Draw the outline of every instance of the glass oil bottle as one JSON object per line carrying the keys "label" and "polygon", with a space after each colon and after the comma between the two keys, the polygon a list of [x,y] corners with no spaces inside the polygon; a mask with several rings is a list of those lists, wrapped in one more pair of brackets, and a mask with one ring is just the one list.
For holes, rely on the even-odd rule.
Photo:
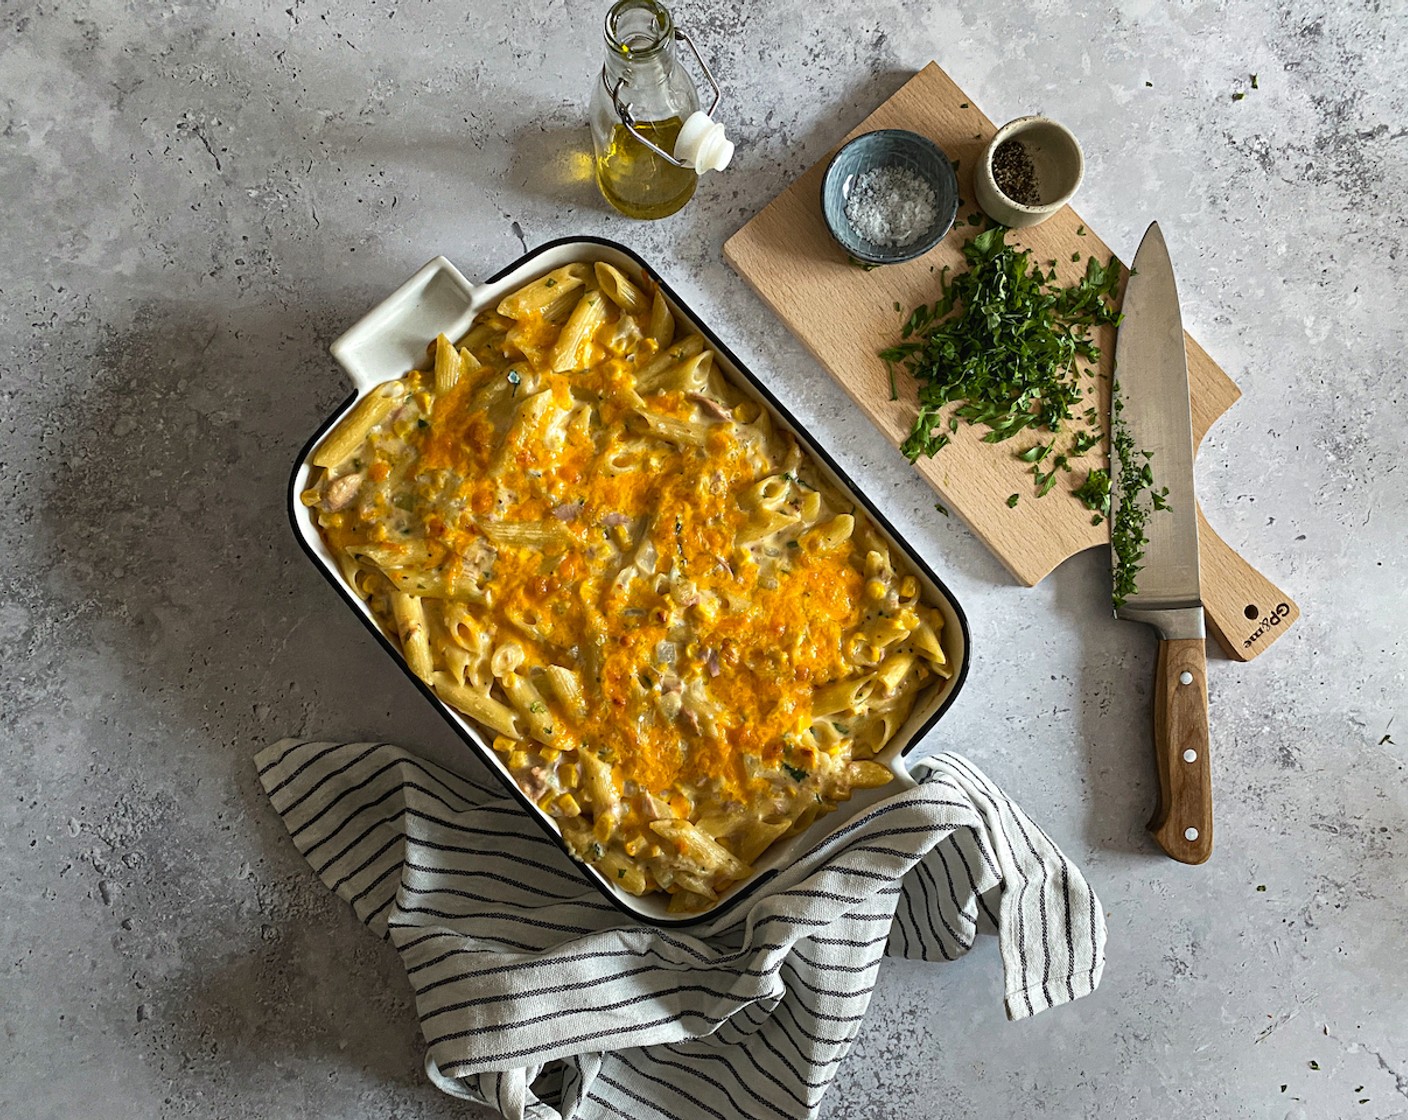
{"label": "glass oil bottle", "polygon": [[[734,147],[709,115],[719,102],[719,87],[691,40],[676,27],[668,10],[655,0],[618,0],[605,19],[605,62],[593,88],[590,111],[597,183],[605,199],[619,212],[636,219],[659,219],[679,211],[694,195],[700,172],[725,167]],[[676,40],[687,43],[714,92],[709,114],[702,111],[695,83],[676,57]]]}

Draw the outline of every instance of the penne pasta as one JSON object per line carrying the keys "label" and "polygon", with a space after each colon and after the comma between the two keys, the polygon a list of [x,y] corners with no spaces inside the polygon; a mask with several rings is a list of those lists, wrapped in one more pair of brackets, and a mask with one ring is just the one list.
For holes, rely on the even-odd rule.
{"label": "penne pasta", "polygon": [[460,347],[458,352],[462,374],[473,375],[483,369],[483,365],[467,347]]}
{"label": "penne pasta", "polygon": [[566,372],[582,368],[583,351],[599,327],[606,321],[606,298],[600,291],[587,291],[579,300],[562,328],[550,356],[550,368],[555,372]]}
{"label": "penne pasta", "polygon": [[596,262],[594,266],[595,277],[603,293],[623,311],[633,315],[647,312],[650,306],[641,290],[628,279],[615,267],[604,262]]}
{"label": "penne pasta", "polygon": [[486,595],[474,580],[473,576],[465,572],[445,569],[428,570],[417,568],[390,568],[381,573],[394,587],[410,596],[471,603],[483,603]]}
{"label": "penne pasta", "polygon": [[360,563],[382,569],[415,568],[426,568],[438,565],[445,554],[444,547],[423,538],[376,544],[372,543],[351,545],[346,551]]}
{"label": "penne pasta", "polygon": [[872,673],[861,676],[850,678],[827,685],[817,690],[812,697],[812,714],[814,718],[841,712],[854,713],[863,710],[875,686],[875,678]]}
{"label": "penne pasta", "polygon": [[876,788],[887,784],[894,779],[894,774],[885,767],[870,761],[855,761],[848,764],[846,768],[847,781],[850,788]]}
{"label": "penne pasta", "polygon": [[893,696],[915,666],[915,655],[908,653],[898,653],[890,656],[876,669],[875,677],[878,685],[885,696]]}
{"label": "penne pasta", "polygon": [[545,309],[565,295],[581,289],[590,273],[585,265],[573,264],[558,269],[512,293],[501,300],[496,309],[499,315],[509,319],[525,319],[535,313],[542,315]]}
{"label": "penne pasta", "polygon": [[790,497],[790,483],[779,475],[771,475],[756,482],[742,492],[737,500],[742,508],[751,510],[762,509],[773,511],[778,511]]}
{"label": "penne pasta", "polygon": [[712,838],[687,820],[656,820],[649,825],[656,834],[675,846],[677,852],[696,865],[707,883],[710,878],[721,877],[727,880],[740,878],[747,874],[747,865]]}
{"label": "penne pasta", "polygon": [[804,534],[802,540],[803,546],[816,551],[830,551],[843,545],[851,536],[856,522],[851,514],[840,514]]}
{"label": "penne pasta", "polygon": [[483,533],[495,544],[512,547],[542,550],[562,545],[569,539],[561,525],[545,522],[531,522],[501,523],[486,521],[479,526]]}
{"label": "penne pasta", "polygon": [[362,445],[373,428],[399,406],[408,394],[408,387],[400,381],[392,381],[378,386],[358,401],[328,434],[309,460],[316,467],[334,468],[348,460]]}
{"label": "penne pasta", "polygon": [[509,672],[498,678],[522,725],[526,727],[530,736],[545,745],[552,747],[563,741],[554,718],[543,696],[527,677],[519,673]]}
{"label": "penne pasta", "polygon": [[613,814],[617,812],[620,802],[611,771],[611,767],[590,750],[581,752],[580,758],[583,787],[599,818],[603,814]]}
{"label": "penne pasta", "polygon": [[544,674],[549,687],[563,709],[571,715],[579,719],[585,715],[587,708],[585,695],[580,675],[573,670],[559,665],[550,665],[545,667]]}
{"label": "penne pasta", "polygon": [[670,346],[675,336],[676,325],[674,317],[661,291],[657,288],[653,294],[647,335],[656,342],[657,352]]}
{"label": "penne pasta", "polygon": [[502,735],[516,739],[522,736],[517,716],[513,709],[485,694],[457,682],[444,672],[437,671],[432,674],[430,683],[439,697],[471,718],[483,724]]}
{"label": "penne pasta", "polygon": [[649,430],[658,437],[671,443],[693,447],[702,447],[707,439],[708,425],[691,421],[681,421],[647,411],[639,413]]}
{"label": "penne pasta", "polygon": [[[638,392],[665,392],[698,393],[707,387],[713,364],[713,355],[707,351],[686,356],[680,360],[652,367],[648,374],[643,373],[636,378],[636,388]],[[728,418],[728,410],[708,397],[710,407],[707,413],[716,419]]]}
{"label": "penne pasta", "polygon": [[698,335],[691,335],[662,351],[635,371],[634,384],[637,389],[643,386],[648,387],[666,370],[678,363],[682,362],[703,352],[703,338]]}
{"label": "penne pasta", "polygon": [[857,792],[891,781],[886,752],[921,696],[951,675],[943,618],[924,597],[923,585],[760,404],[726,380],[719,355],[674,315],[654,281],[607,262],[576,262],[509,291],[454,344],[442,333],[427,348],[426,370],[380,386],[357,402],[320,445],[300,505],[319,527],[340,571],[418,678],[482,732],[524,797],[555,822],[568,849],[613,885],[631,894],[667,893],[672,914],[710,905],[747,876],[783,837],[799,833]]}
{"label": "penne pasta", "polygon": [[408,666],[417,677],[429,682],[434,670],[434,661],[429,642],[425,612],[421,599],[394,590],[391,595],[392,609],[396,621],[402,649]]}
{"label": "penne pasta", "polygon": [[443,333],[438,335],[435,344],[433,371],[435,391],[437,395],[444,395],[454,388],[461,376],[462,364],[459,352]]}
{"label": "penne pasta", "polygon": [[800,519],[796,514],[757,508],[736,535],[736,542],[740,545],[747,546],[776,536],[797,523]]}

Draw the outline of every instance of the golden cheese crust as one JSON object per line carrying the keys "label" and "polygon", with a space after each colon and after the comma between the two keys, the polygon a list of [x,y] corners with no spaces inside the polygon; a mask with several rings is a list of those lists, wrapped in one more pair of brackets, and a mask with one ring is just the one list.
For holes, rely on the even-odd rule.
{"label": "golden cheese crust", "polygon": [[893,774],[870,760],[897,731],[923,688],[949,674],[939,613],[921,601],[917,578],[898,569],[883,539],[816,471],[791,436],[774,429],[769,414],[724,379],[700,335],[678,335],[666,302],[607,265],[582,263],[550,272],[483,313],[458,345],[442,336],[432,344],[433,370],[410,372],[359,401],[313,455],[322,474],[304,496],[345,575],[418,672],[448,703],[490,731],[502,761],[527,796],[557,820],[573,852],[633,894],[663,889],[675,910],[699,909],[750,873],[751,865],[775,839],[803,828],[858,787],[883,785]]}

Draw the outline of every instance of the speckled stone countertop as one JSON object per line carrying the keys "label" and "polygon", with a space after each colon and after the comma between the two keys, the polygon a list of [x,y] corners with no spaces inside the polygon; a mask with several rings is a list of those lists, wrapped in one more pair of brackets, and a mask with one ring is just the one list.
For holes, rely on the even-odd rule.
{"label": "speckled stone countertop", "polygon": [[[1088,873],[1109,912],[1109,963],[1097,995],[1019,1025],[1004,1021],[994,943],[953,965],[886,964],[869,1017],[822,1110],[825,1117],[1388,1117],[1408,1114],[1408,897],[1405,531],[1405,219],[1408,208],[1408,11],[1401,2],[1309,8],[1260,0],[1104,3],[688,2],[677,9],[724,81],[737,161],[672,220],[636,225],[608,211],[583,176],[584,107],[605,4],[371,3],[128,4],[113,0],[18,1],[0,11],[0,352],[4,797],[0,801],[0,1116],[19,1118],[477,1117],[424,1082],[417,1027],[398,960],[311,876],[256,786],[251,754],[282,734],[393,739],[453,759],[457,743],[300,554],[286,524],[285,483],[294,452],[348,389],[326,352],[329,340],[428,257],[443,252],[473,277],[494,271],[531,245],[571,231],[621,238],[651,259],[856,476],[950,583],[970,614],[977,654],[967,689],[936,741],[967,754],[1025,806]],[[720,258],[724,239],[931,57],[995,120],[1046,110],[1078,133],[1089,160],[1080,211],[1127,260],[1149,219],[1158,217],[1174,250],[1187,325],[1246,394],[1212,430],[1197,461],[1201,501],[1222,535],[1298,599],[1305,617],[1258,662],[1211,664],[1218,851],[1196,870],[1158,856],[1143,830],[1155,788],[1147,732],[1155,641],[1148,630],[1109,618],[1106,557],[1081,554],[1034,589],[1019,588],[961,525],[935,516],[931,494]]]}

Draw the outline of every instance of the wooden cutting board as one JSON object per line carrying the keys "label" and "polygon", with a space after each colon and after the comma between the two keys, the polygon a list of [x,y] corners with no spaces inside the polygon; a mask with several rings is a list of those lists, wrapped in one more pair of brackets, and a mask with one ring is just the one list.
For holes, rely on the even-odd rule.
{"label": "wooden cutting board", "polygon": [[[906,128],[931,138],[958,164],[961,204],[955,228],[937,248],[915,261],[867,271],[851,263],[826,230],[818,197],[829,153],[730,238],[723,248],[725,257],[896,446],[909,434],[917,409],[915,384],[903,373],[897,378],[898,400],[892,400],[889,375],[877,352],[899,340],[900,321],[918,304],[934,302],[940,269],[965,270],[961,247],[980,230],[972,188],[972,168],[996,127],[934,62],[929,64],[844,138],[881,128]],[[1031,587],[1070,555],[1091,547],[1109,547],[1108,525],[1093,526],[1091,512],[1072,494],[1092,467],[1107,466],[1108,450],[1103,444],[1072,462],[1051,492],[1038,500],[1031,470],[1015,453],[1038,441],[1034,437],[993,444],[980,442],[984,430],[961,425],[948,446],[915,468],[1020,582]],[[1264,651],[1300,615],[1296,604],[1219,538],[1199,511],[1200,547],[1206,613],[1211,630],[1230,658],[1247,661]],[[1040,226],[1007,234],[1008,243],[1031,248],[1035,262],[1054,265],[1063,284],[1080,278],[1090,255],[1105,263],[1111,251],[1069,206]],[[1186,338],[1195,438],[1200,442],[1212,423],[1238,399],[1239,389],[1193,339]],[[1107,326],[1092,335],[1102,354],[1101,372],[1109,375],[1116,331]],[[1101,417],[1109,416],[1108,376],[1097,379]],[[1013,493],[1020,495],[1015,508],[1006,504]]]}

